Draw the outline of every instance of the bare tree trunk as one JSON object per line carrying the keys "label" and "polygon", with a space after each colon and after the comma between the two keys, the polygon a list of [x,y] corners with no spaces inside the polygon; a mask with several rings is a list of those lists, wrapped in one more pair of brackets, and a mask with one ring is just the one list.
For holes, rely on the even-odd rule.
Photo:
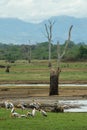
{"label": "bare tree trunk", "polygon": [[29,45],[28,56],[28,63],[31,63],[31,51],[30,40],[29,41]]}
{"label": "bare tree trunk", "polygon": [[47,40],[48,38],[49,48],[49,58],[48,67],[51,67],[52,66],[51,61],[51,48],[52,36],[52,29],[55,22],[49,21],[49,25],[45,24],[46,34]]}
{"label": "bare tree trunk", "polygon": [[59,95],[59,76],[61,71],[60,68],[57,68],[57,70],[51,69],[50,76],[50,90],[49,94],[50,96],[53,95]]}
{"label": "bare tree trunk", "polygon": [[29,54],[28,63],[31,63],[31,47],[29,47]]}
{"label": "bare tree trunk", "polygon": [[52,66],[51,61],[51,41],[49,39],[49,58],[48,67],[51,67]]}

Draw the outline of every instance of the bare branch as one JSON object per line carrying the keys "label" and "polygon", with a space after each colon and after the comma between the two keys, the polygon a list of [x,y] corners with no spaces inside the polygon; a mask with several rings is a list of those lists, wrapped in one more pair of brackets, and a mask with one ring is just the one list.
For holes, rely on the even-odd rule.
{"label": "bare branch", "polygon": [[50,37],[51,40],[52,38],[52,29],[55,22],[56,21],[53,22],[49,20],[49,25],[50,23],[49,27]]}
{"label": "bare branch", "polygon": [[71,31],[73,26],[72,24],[69,30],[68,39],[68,41],[70,41],[71,35]]}
{"label": "bare branch", "polygon": [[48,19],[49,25],[45,24],[45,27],[47,35],[44,36],[47,37],[48,41],[51,41],[52,39],[52,29],[55,22],[56,21],[53,22],[49,20]]}
{"label": "bare branch", "polygon": [[49,39],[50,36],[47,25],[45,23],[45,27],[47,35],[46,37]]}
{"label": "bare branch", "polygon": [[54,22],[53,22],[49,20],[48,22],[50,23],[48,24],[49,25],[45,24],[46,34],[48,36],[46,36],[48,40],[49,46],[49,65],[47,66],[51,66],[51,48],[52,36],[52,31]]}
{"label": "bare branch", "polygon": [[59,41],[57,41],[57,54],[59,60],[60,58],[60,48]]}
{"label": "bare branch", "polygon": [[55,23],[55,21],[51,22],[53,21],[48,20],[49,23],[53,26]]}
{"label": "bare branch", "polygon": [[60,48],[59,41],[57,41],[57,66],[60,67]]}
{"label": "bare branch", "polygon": [[71,36],[71,32],[73,25],[71,25],[69,29],[68,37],[68,41],[67,39],[66,44],[63,52],[60,58],[62,58],[65,54],[67,47],[70,41]]}

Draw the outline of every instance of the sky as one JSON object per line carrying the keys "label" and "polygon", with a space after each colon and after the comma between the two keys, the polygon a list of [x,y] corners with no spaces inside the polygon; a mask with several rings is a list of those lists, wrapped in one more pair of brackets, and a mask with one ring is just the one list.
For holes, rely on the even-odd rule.
{"label": "sky", "polygon": [[37,23],[49,18],[53,16],[57,16],[64,15],[76,17],[78,18],[87,17],[87,0],[0,0],[0,17],[6,17],[17,18],[27,22],[32,22]]}

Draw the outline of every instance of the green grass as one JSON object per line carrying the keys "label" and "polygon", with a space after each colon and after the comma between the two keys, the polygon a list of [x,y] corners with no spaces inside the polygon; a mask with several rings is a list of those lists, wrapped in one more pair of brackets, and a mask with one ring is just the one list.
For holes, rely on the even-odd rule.
{"label": "green grass", "polygon": [[[30,64],[26,61],[16,61],[15,63],[11,64],[10,73],[6,73],[5,70],[5,68],[0,69],[0,81],[19,81],[17,80],[26,81],[39,81],[37,82],[41,81],[45,81],[49,82],[50,74],[50,70],[48,66],[48,61],[44,60],[43,61],[41,60],[35,60]],[[78,81],[78,80],[83,81],[87,81],[87,63],[85,62],[69,62],[67,63],[63,62],[62,64],[61,62],[62,71],[60,75],[60,80],[69,80],[67,81],[71,80]],[[0,64],[6,65],[9,64],[4,62],[6,61],[0,61]],[[56,60],[52,61],[53,65],[54,69],[56,65]]]}
{"label": "green grass", "polygon": [[72,71],[68,71],[70,72],[65,73],[67,72],[62,72],[60,76],[60,79],[63,80],[73,80],[71,81],[75,80],[73,81],[78,80],[84,81],[85,80],[86,82],[87,78],[87,72],[85,71],[80,71],[76,72]]}
{"label": "green grass", "polygon": [[[9,117],[10,114],[10,110],[2,109],[1,107],[0,112],[0,130],[87,130],[87,113],[54,113],[48,112],[48,117],[44,117],[38,112],[37,112],[35,117],[33,118],[34,117],[24,118],[14,118],[16,119]],[[21,110],[16,110],[21,113],[23,112],[21,111]],[[24,112],[23,113],[26,113],[26,111]]]}

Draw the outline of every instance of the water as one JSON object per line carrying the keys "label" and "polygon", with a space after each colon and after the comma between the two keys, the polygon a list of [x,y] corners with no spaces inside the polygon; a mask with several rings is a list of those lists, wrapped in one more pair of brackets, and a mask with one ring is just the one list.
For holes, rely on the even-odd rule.
{"label": "water", "polygon": [[58,102],[64,106],[64,112],[87,112],[87,100],[63,100]]}
{"label": "water", "polygon": [[[49,84],[0,84],[0,86],[17,86],[15,87],[20,86],[33,86],[31,87],[36,86],[49,86]],[[77,87],[82,86],[80,87],[84,86],[82,87],[87,87],[87,84],[59,84],[59,86],[64,86],[62,87],[67,86]]]}

